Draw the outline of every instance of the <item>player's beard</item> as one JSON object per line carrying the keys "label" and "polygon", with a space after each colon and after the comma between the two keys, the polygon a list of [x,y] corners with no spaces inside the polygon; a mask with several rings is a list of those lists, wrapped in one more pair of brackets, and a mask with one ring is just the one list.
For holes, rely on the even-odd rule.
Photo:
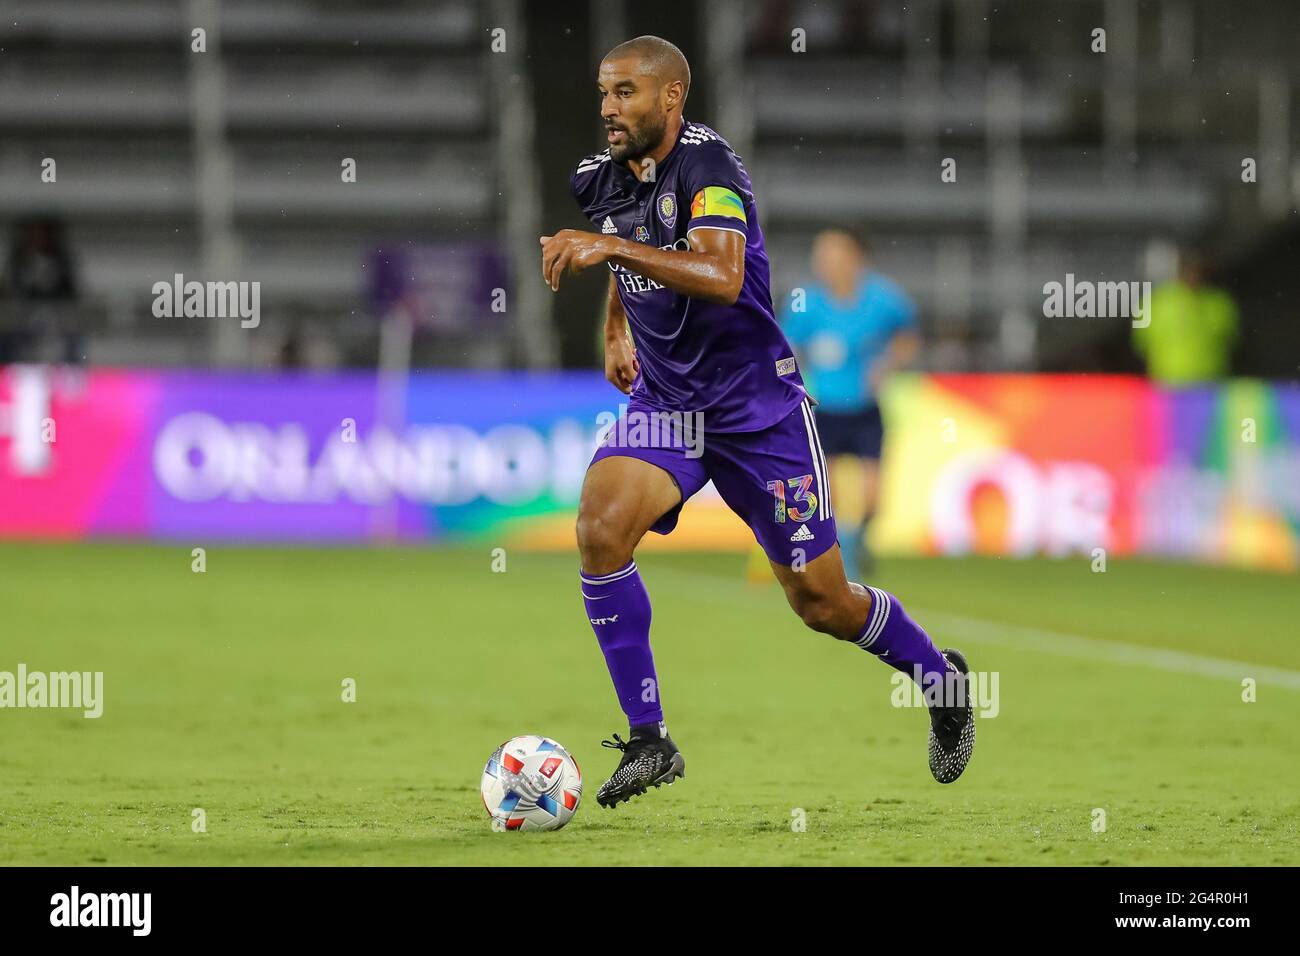
{"label": "player's beard", "polygon": [[660,145],[666,132],[667,113],[662,113],[654,117],[647,117],[638,128],[623,128],[627,138],[622,146],[610,146],[610,155],[612,160],[622,163],[628,160],[640,160]]}

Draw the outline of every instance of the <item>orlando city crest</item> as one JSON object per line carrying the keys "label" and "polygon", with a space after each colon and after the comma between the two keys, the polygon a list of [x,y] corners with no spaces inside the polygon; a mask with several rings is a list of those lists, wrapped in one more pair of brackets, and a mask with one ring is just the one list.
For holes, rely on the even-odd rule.
{"label": "orlando city crest", "polygon": [[675,224],[677,213],[675,198],[672,194],[667,194],[660,197],[658,201],[658,214],[664,225],[671,229]]}

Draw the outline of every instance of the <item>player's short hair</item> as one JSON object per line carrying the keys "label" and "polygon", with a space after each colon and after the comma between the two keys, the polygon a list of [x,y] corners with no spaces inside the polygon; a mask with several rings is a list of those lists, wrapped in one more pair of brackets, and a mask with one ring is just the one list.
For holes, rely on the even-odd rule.
{"label": "player's short hair", "polygon": [[827,232],[839,234],[847,238],[858,250],[865,257],[870,257],[872,253],[872,247],[871,240],[863,228],[850,223],[839,222],[829,224],[820,231],[824,233]]}
{"label": "player's short hair", "polygon": [[644,35],[619,43],[604,56],[605,61],[615,57],[634,56],[650,64],[656,76],[667,82],[679,79],[683,85],[683,102],[689,92],[690,84],[690,69],[687,59],[678,47],[672,43],[659,37],[651,35]]}

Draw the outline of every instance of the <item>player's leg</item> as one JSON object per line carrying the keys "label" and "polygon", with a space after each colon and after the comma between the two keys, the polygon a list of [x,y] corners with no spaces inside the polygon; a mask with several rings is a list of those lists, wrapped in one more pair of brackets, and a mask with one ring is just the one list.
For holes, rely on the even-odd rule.
{"label": "player's leg", "polygon": [[878,511],[881,475],[881,457],[883,445],[883,421],[879,406],[873,405],[864,416],[863,426],[860,433],[861,444],[857,452],[861,478],[862,508],[860,526],[856,534],[855,562],[861,575],[869,575],[872,569],[872,559],[869,546],[869,526]]}
{"label": "player's leg", "polygon": [[859,646],[912,677],[923,689],[942,682],[947,666],[942,654],[924,631],[910,618],[896,597],[881,589],[847,581],[837,545],[801,567],[772,560],[772,568],[793,610],[809,628]]}
{"label": "player's leg", "polygon": [[[856,482],[861,507],[856,523],[846,519],[840,526],[839,541],[843,554],[846,572],[853,581],[871,575],[874,565],[869,545],[869,526],[876,513],[879,497],[880,467],[879,459],[853,455],[842,456],[838,464],[840,474],[848,473]],[[845,496],[837,496],[837,500],[844,500]]]}
{"label": "player's leg", "polygon": [[861,458],[857,459],[860,472],[861,489],[863,504],[861,524],[864,533],[870,521],[874,518],[878,508],[879,502],[881,469],[879,458]]}
{"label": "player's leg", "polygon": [[636,546],[649,529],[667,533],[674,526],[680,504],[706,482],[698,463],[655,449],[619,449],[603,447],[584,478],[576,530],[581,561],[581,590],[589,620],[601,648],[620,704],[629,724],[629,739],[625,742],[617,735],[606,744],[624,752],[614,775],[597,791],[597,801],[609,807],[683,775],[684,760],[666,731],[656,670],[650,645],[651,604],[633,557]]}
{"label": "player's leg", "polygon": [[603,653],[621,707],[631,728],[662,723],[663,717],[650,642],[651,604],[632,555],[637,544],[652,526],[681,503],[681,493],[671,475],[660,467],[636,458],[616,456],[599,459],[588,469],[581,495],[576,530],[581,563],[580,583],[588,617]]}
{"label": "player's leg", "polygon": [[[843,486],[848,479],[846,475],[856,474],[857,452],[860,443],[856,435],[860,416],[847,412],[824,412],[815,416],[821,451],[828,464],[826,478],[830,484],[831,496],[838,505],[855,498]],[[856,563],[858,551],[854,537],[854,524],[840,520],[836,522],[839,545],[845,573],[850,580],[857,580],[861,572]]]}
{"label": "player's leg", "polygon": [[[883,431],[879,407],[874,405],[867,409],[851,413],[816,415],[816,426],[822,441],[824,451],[832,466],[832,490],[836,501],[841,504],[856,501],[860,507],[853,519],[842,511],[837,521],[838,539],[847,576],[852,580],[860,580],[872,572],[872,561],[868,541],[869,524],[876,512],[879,494],[880,459]],[[849,482],[854,483],[851,494],[843,486]]]}
{"label": "player's leg", "polygon": [[600,458],[593,462],[586,473],[580,499],[576,530],[583,575],[596,577],[608,575],[623,568],[631,561],[636,545],[659,520],[682,503],[682,493],[672,475],[662,467],[637,458],[618,455]]}
{"label": "player's leg", "polygon": [[[862,460],[855,454],[833,454],[828,451],[832,497],[842,508],[845,502],[852,502],[856,496],[851,493],[852,489],[844,487],[854,481],[860,482]],[[836,521],[837,539],[845,573],[849,580],[859,580],[866,569],[860,566],[858,559],[861,551],[859,537],[860,526],[847,518],[842,510],[840,520]]]}
{"label": "player's leg", "polygon": [[709,473],[723,498],[750,526],[769,559],[793,609],[808,627],[858,646],[912,677],[928,694],[932,723],[930,746],[931,770],[942,783],[955,779],[969,758],[973,737],[973,715],[964,680],[956,673],[964,670],[964,660],[954,652],[951,663],[906,612],[894,594],[847,581],[836,536],[835,518],[825,477],[826,470],[812,409],[804,405],[786,420],[759,434],[714,438],[709,451]]}
{"label": "player's leg", "polygon": [[845,580],[837,545],[800,569],[773,561],[772,567],[793,609],[808,627],[860,647],[913,679],[924,690],[931,720],[928,749],[930,771],[941,784],[957,780],[973,752],[975,729],[973,707],[969,695],[968,666],[962,653],[953,649],[939,650],[926,632],[908,614],[897,597],[881,589]]}

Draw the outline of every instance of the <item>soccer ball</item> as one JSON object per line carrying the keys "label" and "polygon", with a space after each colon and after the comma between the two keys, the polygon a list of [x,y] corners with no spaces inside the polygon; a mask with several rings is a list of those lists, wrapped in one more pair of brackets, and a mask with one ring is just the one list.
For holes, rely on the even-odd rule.
{"label": "soccer ball", "polygon": [[580,769],[571,755],[557,741],[534,735],[522,735],[503,743],[488,759],[481,780],[481,795],[495,830],[556,830],[567,824],[576,812],[581,798],[582,784]]}

